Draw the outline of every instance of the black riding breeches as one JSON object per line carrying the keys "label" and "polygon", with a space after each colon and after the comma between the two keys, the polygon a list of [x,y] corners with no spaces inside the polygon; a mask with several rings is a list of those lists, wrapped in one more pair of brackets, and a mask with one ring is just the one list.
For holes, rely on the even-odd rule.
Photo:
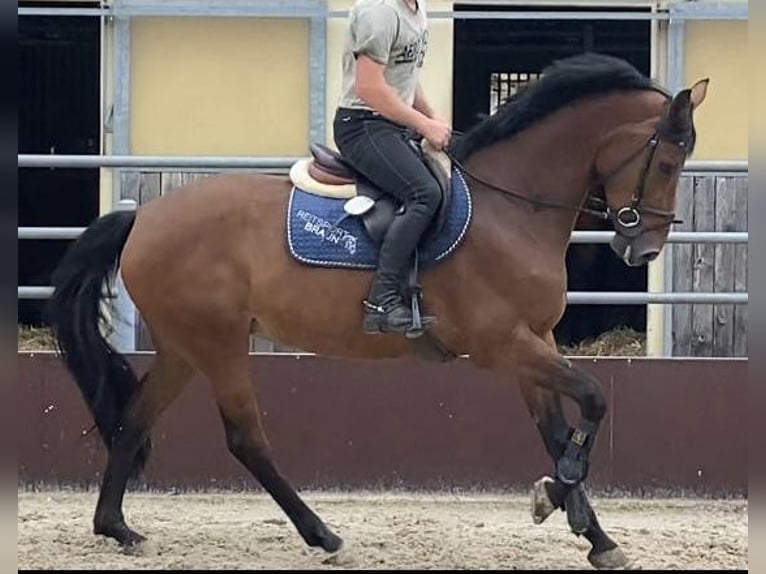
{"label": "black riding breeches", "polygon": [[334,119],[334,139],[344,159],[372,183],[394,196],[405,205],[405,212],[396,218],[384,237],[380,252],[378,271],[380,278],[388,282],[400,282],[406,272],[408,263],[425,231],[439,207],[441,199],[441,190],[435,178],[407,141],[407,129],[374,112],[339,108]]}

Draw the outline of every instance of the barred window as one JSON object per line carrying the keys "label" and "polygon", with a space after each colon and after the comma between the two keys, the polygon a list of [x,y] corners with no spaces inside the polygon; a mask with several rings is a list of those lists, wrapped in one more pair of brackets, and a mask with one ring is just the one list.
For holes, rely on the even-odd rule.
{"label": "barred window", "polygon": [[490,76],[490,88],[489,92],[490,96],[490,114],[494,114],[498,106],[517,93],[526,85],[535,81],[539,78],[540,73],[518,72],[493,72]]}

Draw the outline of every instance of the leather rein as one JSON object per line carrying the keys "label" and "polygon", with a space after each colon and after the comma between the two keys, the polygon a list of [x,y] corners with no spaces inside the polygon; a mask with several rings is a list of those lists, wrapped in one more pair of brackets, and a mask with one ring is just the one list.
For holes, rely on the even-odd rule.
{"label": "leather rein", "polygon": [[[589,214],[603,220],[610,221],[618,234],[630,237],[635,237],[648,231],[676,223],[683,223],[675,217],[676,213],[643,205],[646,183],[660,138],[658,132],[654,132],[647,142],[630,155],[608,174],[591,185],[586,203],[592,207],[577,206],[535,198],[514,190],[499,186],[487,181],[468,170],[448,149],[444,150],[448,156],[466,175],[489,188],[540,207],[560,209]],[[647,151],[648,150],[641,177],[634,190],[631,203],[616,210],[609,207],[604,197],[599,196],[597,192],[604,189],[607,182]],[[640,225],[643,214],[648,214],[661,218],[662,222],[656,225],[644,228],[638,233],[630,232]],[[684,149],[687,145],[682,141],[673,141],[672,144]]]}

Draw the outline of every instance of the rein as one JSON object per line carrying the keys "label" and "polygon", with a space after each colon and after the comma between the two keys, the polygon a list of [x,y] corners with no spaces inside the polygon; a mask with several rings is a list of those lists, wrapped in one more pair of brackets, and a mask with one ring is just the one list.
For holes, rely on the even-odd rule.
{"label": "rein", "polygon": [[[592,209],[556,202],[531,197],[520,192],[491,183],[473,173],[469,170],[458,160],[454,156],[450,151],[445,150],[445,152],[452,162],[460,168],[460,170],[471,178],[487,187],[500,192],[504,194],[530,203],[536,206],[560,209],[590,214],[604,220],[609,219],[608,208],[600,209]],[[602,199],[592,195],[589,199],[595,199],[599,201],[603,201]]]}
{"label": "rein", "polygon": [[[469,170],[457,159],[449,149],[443,150],[453,163],[472,179],[494,190],[537,206],[571,211],[588,214],[603,220],[612,222],[618,234],[634,237],[651,230],[682,222],[675,218],[675,213],[641,205],[649,172],[660,139],[656,131],[644,145],[631,154],[606,176],[592,185],[585,202],[594,208],[577,206],[535,198],[515,190],[500,186],[487,181]],[[605,198],[596,195],[596,190],[604,188],[605,183],[640,156],[648,147],[649,153],[630,205],[621,208],[615,211],[608,206]],[[628,234],[624,231],[639,227],[642,212],[660,217],[666,221],[643,229],[637,234]],[[673,142],[676,146],[685,147],[684,142]],[[458,135],[463,132],[452,131]]]}

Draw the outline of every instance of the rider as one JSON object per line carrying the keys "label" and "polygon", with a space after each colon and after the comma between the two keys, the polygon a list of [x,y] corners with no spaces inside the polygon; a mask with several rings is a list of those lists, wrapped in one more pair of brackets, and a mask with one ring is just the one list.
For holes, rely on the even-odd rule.
{"label": "rider", "polygon": [[[377,270],[365,304],[365,332],[374,333],[385,331],[406,332],[413,321],[411,309],[404,303],[400,290],[407,272],[407,265],[441,201],[439,185],[423,162],[409,145],[405,136],[408,128],[416,131],[438,150],[444,149],[449,142],[451,131],[449,124],[437,115],[426,99],[419,81],[419,74],[427,48],[428,34],[425,0],[357,0],[350,13],[343,58],[342,94],[334,120],[334,138],[339,150],[352,166],[375,185],[395,196],[405,207],[404,213],[395,218],[382,243]],[[434,318],[422,318],[426,327]]]}

